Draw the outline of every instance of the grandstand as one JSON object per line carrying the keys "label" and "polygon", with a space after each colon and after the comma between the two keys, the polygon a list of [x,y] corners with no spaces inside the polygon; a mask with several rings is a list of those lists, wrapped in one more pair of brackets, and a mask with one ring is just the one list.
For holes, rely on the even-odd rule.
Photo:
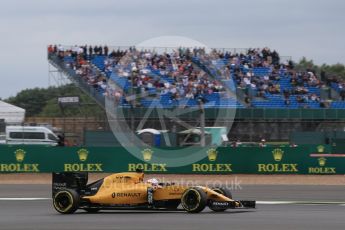
{"label": "grandstand", "polygon": [[[135,123],[139,124],[146,110],[150,108],[166,109],[179,108],[199,108],[201,104],[205,110],[206,125],[210,126],[221,109],[237,109],[234,125],[229,135],[230,139],[240,139],[244,141],[256,141],[262,138],[277,141],[289,141],[290,133],[298,131],[332,131],[338,128],[340,123],[343,128],[345,101],[340,99],[343,92],[343,82],[323,82],[313,70],[296,71],[292,60],[282,60],[278,53],[267,48],[259,49],[248,49],[238,53],[222,49],[212,49],[208,51],[202,48],[178,48],[163,52],[157,52],[154,48],[141,49],[133,47],[117,48],[76,46],[72,47],[56,46],[50,45],[48,49],[48,59],[50,63],[104,107],[106,98],[113,100],[118,108],[130,110]],[[197,125],[195,119],[196,113],[184,114],[186,120],[193,126]],[[167,121],[168,129],[173,129]],[[153,120],[159,118],[152,116]],[[155,126],[153,121],[150,126]]]}

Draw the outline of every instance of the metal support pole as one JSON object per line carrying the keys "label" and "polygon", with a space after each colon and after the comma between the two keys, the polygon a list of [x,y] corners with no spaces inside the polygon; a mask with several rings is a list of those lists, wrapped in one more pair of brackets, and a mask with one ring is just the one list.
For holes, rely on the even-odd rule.
{"label": "metal support pole", "polygon": [[135,126],[134,107],[135,107],[136,97],[134,90],[134,73],[132,70],[131,75],[131,89],[130,93],[131,97],[131,103],[130,101],[131,107],[131,118],[130,116],[131,122],[131,145],[135,146],[134,145],[135,137],[135,131],[136,133]]}
{"label": "metal support pole", "polygon": [[199,99],[200,113],[200,117],[201,139],[200,141],[201,147],[205,147],[206,143],[205,138],[205,116],[204,105],[202,101],[200,100]]}

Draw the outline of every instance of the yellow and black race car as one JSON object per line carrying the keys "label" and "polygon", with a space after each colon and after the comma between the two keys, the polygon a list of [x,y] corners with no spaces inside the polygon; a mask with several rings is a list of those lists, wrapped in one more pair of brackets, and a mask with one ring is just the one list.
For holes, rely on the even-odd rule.
{"label": "yellow and black race car", "polygon": [[[63,172],[61,173],[53,173],[52,193],[54,207],[59,213],[66,214],[74,213],[78,209],[83,209],[89,212],[96,212],[102,209],[140,209],[163,210],[184,210],[191,213],[201,212],[207,205],[212,211],[220,212],[230,208],[255,208],[255,201],[233,200],[231,193],[228,189],[220,187],[218,188],[211,188],[200,186],[189,187],[172,183],[159,183],[155,180],[144,182],[144,172],[138,172],[116,173],[87,185],[88,173],[71,173]],[[181,205],[183,209],[177,209]]]}

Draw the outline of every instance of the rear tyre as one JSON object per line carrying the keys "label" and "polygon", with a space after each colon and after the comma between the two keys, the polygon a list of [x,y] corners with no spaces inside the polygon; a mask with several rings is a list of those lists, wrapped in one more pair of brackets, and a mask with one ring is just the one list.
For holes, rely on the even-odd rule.
{"label": "rear tyre", "polygon": [[200,188],[196,187],[192,187],[194,188],[190,188],[186,189],[181,198],[181,204],[184,210],[185,210],[190,213],[198,213],[202,211],[205,207],[207,203],[207,196],[205,192]]}
{"label": "rear tyre", "polygon": [[69,189],[65,189],[67,190],[62,190],[56,193],[53,198],[53,205],[56,211],[63,214],[69,214],[73,213],[78,209],[79,205],[79,195],[75,190]]}
{"label": "rear tyre", "polygon": [[[226,188],[220,187],[216,187],[218,188],[213,188],[212,190],[225,196],[228,198],[232,199],[232,195],[230,190]],[[209,208],[214,211],[217,212],[222,212],[226,210],[228,208],[221,208],[223,207],[209,205]]]}

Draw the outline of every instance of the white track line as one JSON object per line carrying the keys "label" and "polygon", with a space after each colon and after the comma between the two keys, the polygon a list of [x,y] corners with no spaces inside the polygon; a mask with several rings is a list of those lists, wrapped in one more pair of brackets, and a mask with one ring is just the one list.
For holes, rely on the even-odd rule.
{"label": "white track line", "polygon": [[345,206],[345,202],[341,202],[327,201],[256,201],[256,204],[267,204],[272,205],[289,204],[300,204],[305,205],[303,204],[310,205],[308,204],[320,205],[324,205],[335,204]]}
{"label": "white track line", "polygon": [[256,204],[268,204],[272,205],[279,204],[294,204],[294,202],[288,201],[256,201]]}
{"label": "white track line", "polygon": [[43,200],[48,200],[52,198],[0,198],[0,201],[28,201]]}

